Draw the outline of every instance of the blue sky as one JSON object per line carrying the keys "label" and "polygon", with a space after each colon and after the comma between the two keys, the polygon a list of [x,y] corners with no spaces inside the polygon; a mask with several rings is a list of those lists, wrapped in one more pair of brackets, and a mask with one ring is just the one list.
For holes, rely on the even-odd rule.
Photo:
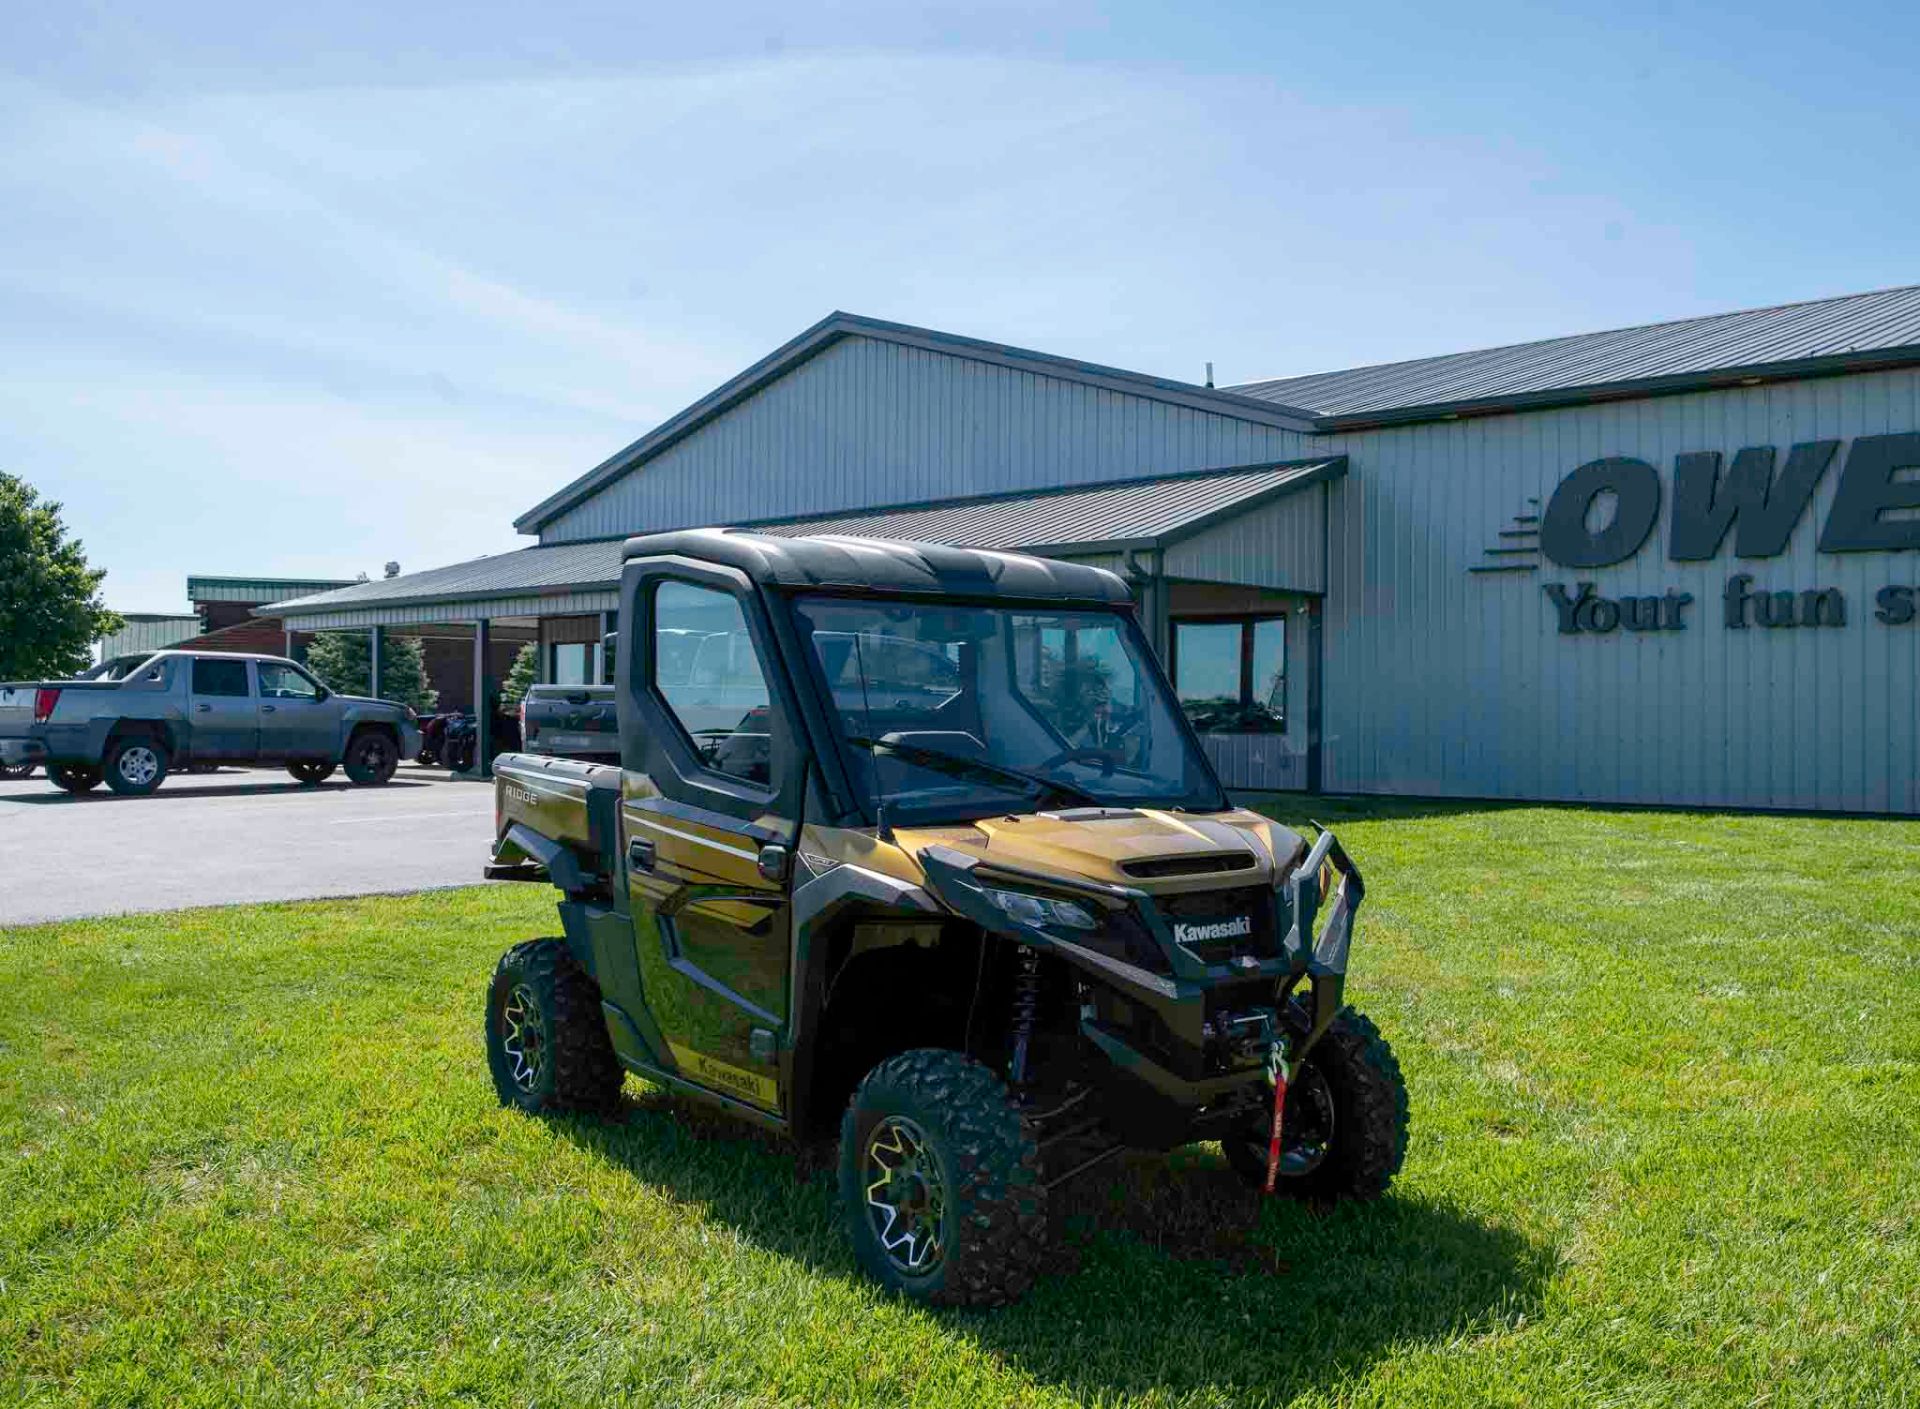
{"label": "blue sky", "polygon": [[179,608],[186,572],[351,576],[397,558],[410,570],[519,546],[512,517],[835,307],[1198,381],[1208,359],[1227,383],[1920,281],[1920,101],[1905,65],[1920,36],[1913,7],[1658,4],[1314,7],[980,3],[945,9],[882,3],[657,7],[632,4],[112,4],[10,0],[0,22],[0,463],[62,501],[122,610]]}

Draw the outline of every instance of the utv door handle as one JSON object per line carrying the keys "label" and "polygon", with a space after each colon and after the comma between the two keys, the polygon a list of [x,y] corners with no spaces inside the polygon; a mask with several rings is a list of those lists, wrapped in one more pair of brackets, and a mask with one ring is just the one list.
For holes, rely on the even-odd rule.
{"label": "utv door handle", "polygon": [[634,838],[629,842],[628,855],[629,865],[635,870],[650,871],[655,867],[656,851],[654,843],[640,838]]}

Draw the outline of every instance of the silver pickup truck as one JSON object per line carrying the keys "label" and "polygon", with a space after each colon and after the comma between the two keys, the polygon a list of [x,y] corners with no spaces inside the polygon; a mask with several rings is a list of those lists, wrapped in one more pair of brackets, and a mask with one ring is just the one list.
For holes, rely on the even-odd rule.
{"label": "silver pickup truck", "polygon": [[332,692],[292,660],[268,656],[167,651],[114,658],[73,680],[0,683],[0,764],[43,763],[54,785],[79,795],[104,782],[117,793],[137,796],[155,791],[171,769],[190,763],[283,763],[300,782],[317,785],[341,765],[355,784],[384,784],[402,760],[417,754],[421,737],[412,711],[401,704]]}

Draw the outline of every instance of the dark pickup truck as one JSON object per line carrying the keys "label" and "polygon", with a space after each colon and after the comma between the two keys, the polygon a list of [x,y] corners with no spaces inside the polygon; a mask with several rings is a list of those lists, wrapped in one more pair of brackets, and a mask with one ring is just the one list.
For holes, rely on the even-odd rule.
{"label": "dark pickup truck", "polygon": [[532,686],[520,707],[521,750],[530,754],[598,760],[617,760],[620,755],[620,739],[614,688],[610,685],[571,685],[545,684]]}

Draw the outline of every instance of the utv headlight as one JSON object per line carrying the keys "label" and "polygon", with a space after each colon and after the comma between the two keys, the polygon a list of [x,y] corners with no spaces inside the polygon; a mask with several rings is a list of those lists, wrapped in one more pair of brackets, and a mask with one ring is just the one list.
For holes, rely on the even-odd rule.
{"label": "utv headlight", "polygon": [[1048,898],[1022,892],[987,887],[982,890],[989,902],[1017,923],[1032,928],[1051,926],[1088,931],[1098,930],[1100,922],[1089,910],[1076,902]]}

